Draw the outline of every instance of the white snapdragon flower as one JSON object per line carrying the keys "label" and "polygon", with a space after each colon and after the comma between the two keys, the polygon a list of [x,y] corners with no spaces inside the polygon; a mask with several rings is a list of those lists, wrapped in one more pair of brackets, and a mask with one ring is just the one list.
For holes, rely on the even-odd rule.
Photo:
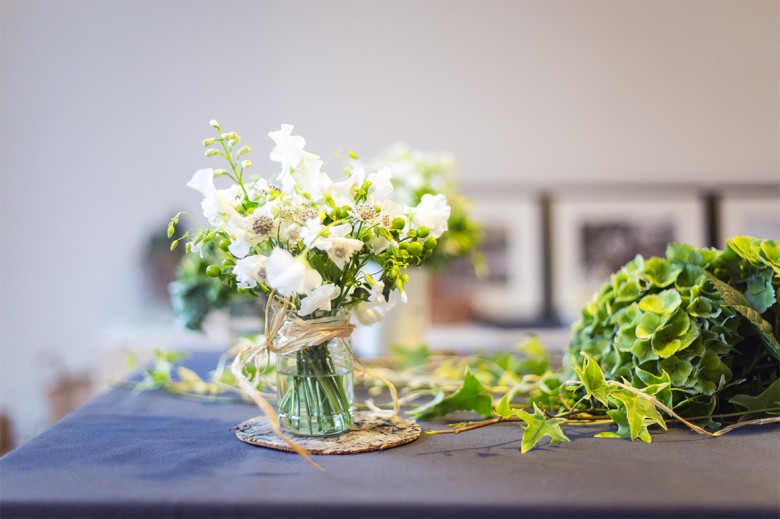
{"label": "white snapdragon flower", "polygon": [[316,270],[305,264],[303,260],[280,248],[274,248],[266,263],[266,273],[268,284],[283,296],[290,296],[296,294],[306,294],[322,284],[322,277]]}
{"label": "white snapdragon flower", "polygon": [[346,237],[353,230],[350,224],[341,224],[329,228],[329,235],[326,237],[320,237],[313,241],[312,246],[317,248],[326,252],[331,260],[342,270],[350,260],[355,252],[359,251],[364,245],[362,240]]}
{"label": "white snapdragon flower", "polygon": [[442,194],[430,195],[432,194],[424,194],[419,204],[411,210],[412,221],[416,227],[426,226],[430,231],[430,236],[434,238],[439,238],[448,228],[447,222],[450,216],[451,209],[447,202],[446,197]]}
{"label": "white snapdragon flower", "polygon": [[235,206],[240,200],[240,186],[234,185],[226,189],[216,189],[214,182],[214,174],[212,168],[198,170],[187,184],[187,186],[199,191],[204,197],[201,205],[204,217],[213,225],[217,225],[226,219],[232,218],[238,215]]}
{"label": "white snapdragon flower", "polygon": [[246,289],[253,288],[260,283],[264,283],[266,278],[266,264],[268,257],[261,255],[253,255],[239,259],[231,272],[236,276],[237,286]]}
{"label": "white snapdragon flower", "polygon": [[331,302],[340,295],[340,290],[335,284],[329,283],[316,288],[310,292],[301,300],[301,305],[297,315],[304,316],[319,310],[328,311],[332,309]]}

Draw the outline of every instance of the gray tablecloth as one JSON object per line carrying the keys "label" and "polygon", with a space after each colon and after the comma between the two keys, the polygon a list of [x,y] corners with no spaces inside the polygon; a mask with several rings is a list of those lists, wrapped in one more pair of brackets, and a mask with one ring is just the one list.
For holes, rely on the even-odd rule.
{"label": "gray tablecloth", "polygon": [[519,440],[523,429],[517,424],[503,424],[456,435],[423,436],[412,444],[382,452],[316,458],[328,471],[317,472],[296,455],[252,446],[236,439],[233,426],[259,413],[247,403],[219,404],[191,401],[160,392],[137,394],[117,388],[99,397],[0,460],[0,517],[561,517],[780,517],[780,428],[772,426],[740,429],[720,438],[707,438],[677,427],[654,435],[652,444],[593,438],[595,428],[567,428],[572,442],[519,454]]}

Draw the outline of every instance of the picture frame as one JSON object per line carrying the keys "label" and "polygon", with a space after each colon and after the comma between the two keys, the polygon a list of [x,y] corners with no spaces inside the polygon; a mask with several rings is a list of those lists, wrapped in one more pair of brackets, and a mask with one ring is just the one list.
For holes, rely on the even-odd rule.
{"label": "picture frame", "polygon": [[472,316],[475,321],[502,326],[532,325],[540,319],[544,305],[543,246],[543,230],[540,200],[535,194],[516,196],[492,193],[473,197],[475,219],[483,226],[484,238],[480,248],[487,266],[486,276],[474,284],[471,299]]}
{"label": "picture frame", "polygon": [[578,319],[583,308],[615,271],[640,253],[645,257],[665,255],[666,245],[670,242],[683,242],[699,247],[706,247],[706,218],[704,202],[695,191],[676,188],[673,193],[666,191],[649,192],[640,188],[628,191],[610,190],[610,194],[587,192],[575,194],[560,194],[553,199],[551,207],[551,224],[552,302],[555,313],[562,324],[567,325]]}
{"label": "picture frame", "polygon": [[759,238],[780,241],[780,188],[774,190],[774,196],[771,190],[767,190],[762,194],[739,194],[735,195],[725,194],[718,200],[718,231],[717,246],[724,249],[729,238],[738,235],[747,235]]}

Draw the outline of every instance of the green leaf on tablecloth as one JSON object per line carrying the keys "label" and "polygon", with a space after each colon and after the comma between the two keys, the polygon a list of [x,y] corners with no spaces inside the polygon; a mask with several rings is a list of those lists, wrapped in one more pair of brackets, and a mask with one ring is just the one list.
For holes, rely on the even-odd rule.
{"label": "green leaf on tablecloth", "polygon": [[567,420],[563,418],[547,418],[539,407],[534,404],[534,413],[532,414],[522,410],[513,411],[517,416],[527,424],[521,442],[521,453],[527,452],[535,447],[541,439],[549,435],[551,444],[570,441],[561,430],[560,425]]}
{"label": "green leaf on tablecloth", "polygon": [[647,427],[655,423],[666,429],[666,425],[661,415],[653,402],[630,391],[620,388],[610,388],[609,397],[618,407],[623,407],[619,411],[625,412],[624,416],[619,413],[610,412],[609,415],[617,422],[619,427],[618,434],[625,434],[625,426],[627,426],[629,433],[628,437],[633,440],[638,437],[644,441],[650,442],[650,438]]}
{"label": "green leaf on tablecloth", "polygon": [[416,418],[420,420],[427,420],[444,416],[455,411],[473,411],[484,417],[492,416],[493,409],[491,392],[483,386],[468,368],[465,372],[461,387],[454,393],[437,402],[432,401],[410,412]]}

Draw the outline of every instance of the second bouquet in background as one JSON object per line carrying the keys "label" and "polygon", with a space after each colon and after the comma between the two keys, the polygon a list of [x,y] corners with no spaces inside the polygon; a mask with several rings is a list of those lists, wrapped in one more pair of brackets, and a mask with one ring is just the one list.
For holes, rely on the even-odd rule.
{"label": "second bouquet in background", "polygon": [[[202,209],[208,225],[175,239],[171,247],[185,241],[188,254],[198,254],[209,244],[216,244],[222,259],[206,268],[208,274],[243,293],[268,296],[265,338],[237,355],[233,368],[241,385],[269,415],[273,411],[255,389],[256,383],[244,374],[260,375],[270,353],[276,353],[279,424],[293,434],[316,436],[336,434],[349,428],[353,420],[352,367],[350,339],[355,324],[373,324],[398,300],[406,301],[407,269],[431,260],[452,211],[444,194],[427,193],[413,206],[393,201],[393,173],[388,167],[369,173],[354,165],[357,157],[353,152],[345,160],[343,177],[337,181],[323,171],[321,158],[305,150],[305,139],[292,133],[290,124],[268,134],[275,144],[269,157],[281,166],[270,179],[247,174],[252,164],[246,157],[251,150],[235,132],[225,132],[216,121],[210,121],[217,134],[203,142],[208,157],[220,157],[227,162],[227,168],[198,170],[187,185],[203,194]],[[167,233],[172,236],[183,212],[173,217]],[[223,177],[229,185],[219,189],[214,182]]]}

